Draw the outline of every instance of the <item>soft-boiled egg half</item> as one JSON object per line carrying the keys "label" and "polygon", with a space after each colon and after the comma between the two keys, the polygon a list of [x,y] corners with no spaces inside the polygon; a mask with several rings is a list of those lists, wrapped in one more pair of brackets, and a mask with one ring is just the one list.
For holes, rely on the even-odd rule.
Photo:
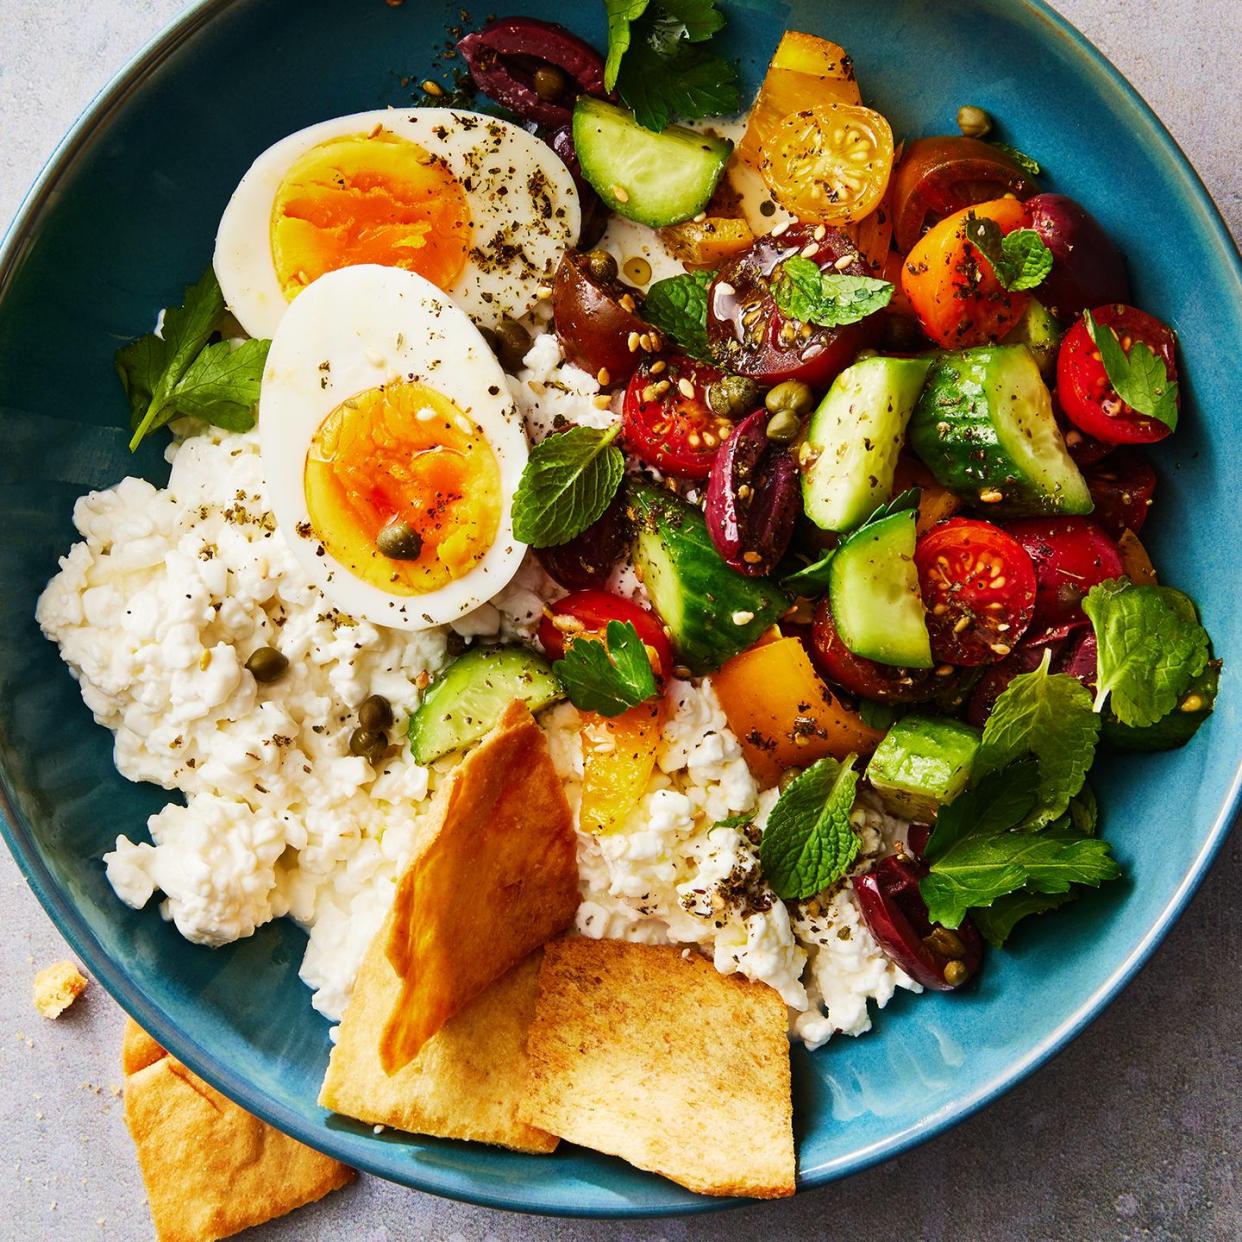
{"label": "soft-boiled egg half", "polygon": [[294,555],[330,601],[344,613],[387,626],[416,630],[454,620],[484,603],[510,581],[526,549],[512,538],[511,501],[527,458],[527,438],[500,367],[471,319],[427,279],[401,268],[366,264],[328,272],[308,287],[288,308],[271,343],[262,384],[259,412],[261,458],[274,516]]}
{"label": "soft-boiled egg half", "polygon": [[293,300],[325,273],[358,264],[383,265],[418,273],[443,290],[480,324],[493,327],[504,316],[521,316],[536,302],[541,284],[550,282],[561,254],[578,236],[581,210],[572,176],[550,146],[514,124],[476,113],[441,108],[365,112],[325,121],[287,136],[260,155],[241,180],[221,219],[214,257],[214,269],[229,308],[250,337],[272,338]]}

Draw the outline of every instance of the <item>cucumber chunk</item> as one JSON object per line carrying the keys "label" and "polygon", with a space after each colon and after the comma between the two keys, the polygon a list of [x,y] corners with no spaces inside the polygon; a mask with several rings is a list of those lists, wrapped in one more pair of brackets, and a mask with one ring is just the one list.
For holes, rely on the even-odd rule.
{"label": "cucumber chunk", "polygon": [[941,485],[970,502],[999,515],[1086,514],[1094,507],[1086,482],[1069,455],[1052,411],[1051,397],[1030,351],[1024,345],[990,346],[943,354],[933,363],[926,386],[909,424],[910,445]]}
{"label": "cucumber chunk", "polygon": [[637,525],[633,560],[657,614],[669,630],[679,663],[696,675],[714,670],[751,645],[788,610],[789,600],[766,579],[746,577],[728,566],[713,547],[702,512],[662,491],[651,487],[635,487],[629,494]]}
{"label": "cucumber chunk", "polygon": [[869,761],[866,775],[887,810],[894,815],[923,822],[933,822],[940,807],[956,798],[969,783],[973,763],[981,742],[981,732],[969,725],[945,718],[907,715],[893,725]]}
{"label": "cucumber chunk", "polygon": [[612,212],[652,227],[662,227],[689,219],[705,208],[714,191],[733,147],[732,142],[673,125],[658,133],[643,128],[627,110],[593,97],[581,96],[574,109],[573,140],[583,175]]}
{"label": "cucumber chunk", "polygon": [[1064,330],[1055,317],[1039,302],[1032,297],[1022,318],[1003,340],[1003,344],[1023,344],[1030,351],[1042,375],[1048,381],[1054,375],[1056,360]]}
{"label": "cucumber chunk", "polygon": [[833,619],[844,645],[854,654],[884,664],[912,668],[932,668],[933,662],[913,554],[916,540],[916,511],[910,508],[860,528],[840,546],[830,565],[829,595]]}
{"label": "cucumber chunk", "polygon": [[483,738],[496,724],[512,700],[522,700],[533,713],[563,697],[562,690],[547,661],[528,648],[518,645],[475,647],[448,665],[431,685],[408,722],[408,735],[414,760],[423,765]]}
{"label": "cucumber chunk", "polygon": [[841,372],[809,422],[807,438],[810,464],[803,469],[802,485],[805,514],[822,529],[832,531],[850,530],[891,497],[896,460],[911,416],[932,362],[929,358],[911,359],[875,357],[863,360]]}

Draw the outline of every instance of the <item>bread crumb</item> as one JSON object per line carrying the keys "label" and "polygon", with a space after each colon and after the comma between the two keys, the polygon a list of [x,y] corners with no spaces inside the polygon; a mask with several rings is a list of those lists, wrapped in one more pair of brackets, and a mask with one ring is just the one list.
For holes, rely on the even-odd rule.
{"label": "bread crumb", "polygon": [[49,1019],[57,1019],[80,996],[87,986],[87,980],[72,961],[62,960],[40,971],[34,979],[33,996],[35,1007],[42,1016]]}

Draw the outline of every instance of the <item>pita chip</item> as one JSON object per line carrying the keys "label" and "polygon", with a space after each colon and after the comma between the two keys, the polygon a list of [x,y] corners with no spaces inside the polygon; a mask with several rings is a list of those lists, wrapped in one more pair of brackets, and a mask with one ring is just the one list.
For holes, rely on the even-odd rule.
{"label": "pita chip", "polygon": [[416,855],[398,883],[386,953],[400,979],[400,992],[384,1026],[379,1045],[381,1064],[390,1075],[409,1063],[440,1028],[502,975],[571,924],[579,901],[576,841],[572,815],[550,757],[545,736],[523,703],[513,702],[493,731],[455,768],[437,795],[437,820],[427,829]]}
{"label": "pita chip", "polygon": [[768,985],[718,973],[709,961],[676,948],[574,937],[550,944],[545,951],[533,1024],[528,1038],[529,1080],[519,1114],[527,1121],[572,1142],[623,1158],[702,1194],[771,1198],[792,1195],[796,1187],[786,1005]]}

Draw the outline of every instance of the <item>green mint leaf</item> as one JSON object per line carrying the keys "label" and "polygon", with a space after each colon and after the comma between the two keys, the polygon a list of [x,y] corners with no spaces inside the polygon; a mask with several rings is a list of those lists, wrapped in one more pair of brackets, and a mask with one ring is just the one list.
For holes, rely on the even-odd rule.
{"label": "green mint leaf", "polygon": [[1084,316],[1086,327],[1098,349],[1110,383],[1119,397],[1136,412],[1155,419],[1172,429],[1177,428],[1179,384],[1170,378],[1164,363],[1145,342],[1135,339],[1127,355],[1112,327],[1098,324],[1088,310]]}
{"label": "green mint leaf", "polygon": [[916,486],[907,489],[888,501],[878,506],[868,514],[852,533],[857,533],[869,526],[895,514],[918,508],[922,490]]}
{"label": "green mint leaf", "polygon": [[[150,385],[150,400],[137,424],[130,442],[131,452],[153,430],[165,424],[176,412],[171,404],[177,385],[215,332],[225,312],[224,300],[213,270],[209,267],[197,283],[186,288],[182,307],[166,309],[157,346],[143,338],[118,352],[116,364],[133,406],[134,393]],[[152,370],[158,364],[158,374]]]}
{"label": "green mint leaf", "polygon": [[644,301],[643,316],[646,321],[677,342],[686,352],[699,359],[707,361],[711,358],[706,335],[707,305],[707,289],[713,277],[713,273],[698,272],[682,274],[654,282],[650,287]]}
{"label": "green mint leaf", "polygon": [[997,898],[990,907],[976,909],[971,912],[972,921],[987,942],[997,949],[1002,947],[1018,922],[1030,916],[1046,912],[1059,907],[1075,899],[1076,895],[1072,890],[1055,894],[1045,894],[1022,890]]}
{"label": "green mint leaf", "polygon": [[753,823],[755,817],[754,813],[730,815],[715,822],[709,832],[719,829],[739,830]]}
{"label": "green mint leaf", "polygon": [[973,771],[975,782],[1032,754],[1038,761],[1039,780],[1037,800],[1023,826],[1040,828],[1065,813],[1072,798],[1080,792],[1094,757],[1101,720],[1093,710],[1089,691],[1077,680],[1065,674],[1049,674],[1050,653],[1045,651],[1043,663],[1032,672],[1016,676],[999,696],[986,723]]}
{"label": "green mint leaf", "polygon": [[176,416],[190,416],[233,432],[250,430],[254,425],[262,375],[271,341],[251,339],[244,342],[234,350],[227,340],[208,345],[197,356],[174,389],[165,408]]}
{"label": "green mint leaf", "polygon": [[857,322],[884,308],[893,296],[894,286],[889,282],[870,277],[823,272],[813,261],[798,255],[784,260],[771,289],[778,308],[786,317],[827,327],[841,326]]}
{"label": "green mint leaf", "polygon": [[1021,291],[1038,286],[1052,270],[1054,256],[1033,229],[1020,229],[1004,235],[996,221],[970,213],[963,228],[966,238],[988,263],[1001,286],[1009,291]]}
{"label": "green mint leaf", "polygon": [[792,573],[781,580],[781,587],[788,593],[810,599],[818,597],[828,590],[831,564],[837,549],[830,549],[819,559]]}
{"label": "green mint leaf", "polygon": [[1016,828],[1030,813],[1038,799],[1039,775],[1037,761],[1026,758],[1001,772],[990,773],[973,788],[965,791],[940,810],[924,851],[925,860],[934,862],[966,838],[974,834],[993,835]]}
{"label": "green mint leaf", "polygon": [[1041,168],[1038,162],[1018,149],[1002,142],[992,142],[991,145],[999,151],[1005,154],[1025,172],[1030,176],[1039,176]]}
{"label": "green mint leaf", "polygon": [[841,764],[831,758],[821,759],[802,772],[787,786],[769,815],[760,844],[760,859],[764,874],[773,891],[782,899],[801,899],[815,895],[845,874],[859,851],[860,841],[850,821],[858,777],[851,755]]}
{"label": "green mint leaf", "polygon": [[568,643],[564,657],[553,664],[553,670],[564,687],[571,702],[580,709],[596,712],[607,717],[615,716],[653,696],[657,691],[657,684],[646,648],[632,623],[612,621],[607,626],[605,642],[586,637]]}
{"label": "green mint leaf", "polygon": [[649,16],[638,25],[617,77],[616,88],[623,102],[630,108],[639,124],[653,131],[663,131],[674,119],[692,120],[710,116],[734,114],[741,109],[737,67],[702,44],[681,40],[669,51],[661,51],[650,39]]}
{"label": "green mint leaf", "polygon": [[887,731],[910,710],[904,705],[885,703],[860,698],[858,704],[858,711],[861,718],[868,727],[881,731]]}
{"label": "green mint leaf", "polygon": [[1209,658],[1209,639],[1196,614],[1193,603],[1181,592],[1163,586],[1137,586],[1123,579],[1112,579],[1092,587],[1082,604],[1093,626],[1098,644],[1096,712],[1101,711],[1107,701],[1114,715],[1124,724],[1137,727],[1151,726],[1175,708],[1193,679],[1203,672]]}
{"label": "green mint leaf", "polygon": [[613,444],[620,427],[616,425],[603,430],[580,426],[548,437],[532,449],[513,498],[514,538],[537,548],[565,543],[587,528],[601,516],[618,491],[624,472],[624,458]]}
{"label": "green mint leaf", "polygon": [[605,87],[610,92],[615,88],[622,59],[630,47],[632,39],[631,27],[645,12],[651,0],[604,0],[608,25],[608,46],[605,67]]}

